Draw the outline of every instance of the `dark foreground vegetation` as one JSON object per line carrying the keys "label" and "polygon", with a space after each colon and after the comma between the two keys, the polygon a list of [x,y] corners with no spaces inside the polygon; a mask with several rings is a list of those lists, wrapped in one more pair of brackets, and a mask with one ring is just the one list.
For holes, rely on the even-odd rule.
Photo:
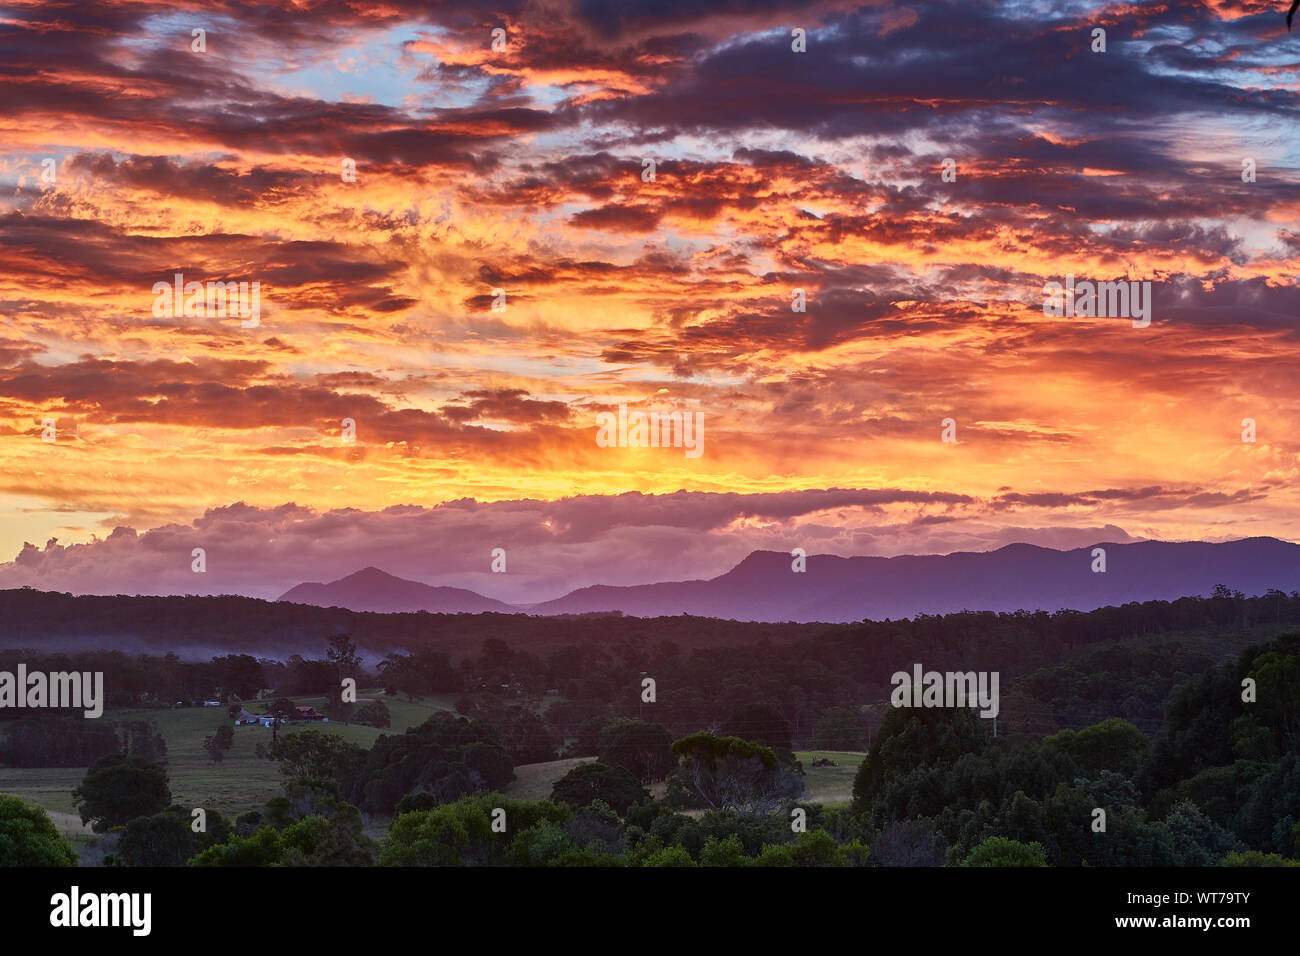
{"label": "dark foreground vegetation", "polygon": [[[383,699],[362,705],[339,696],[342,678],[385,690],[388,701],[448,694],[455,707],[364,749],[321,726],[305,731],[286,719],[265,753],[283,772],[282,795],[232,818],[172,804],[164,749],[146,721],[88,721],[69,714],[5,711],[0,765],[90,767],[75,794],[82,818],[112,840],[109,866],[432,865],[714,866],[871,865],[1158,866],[1293,865],[1300,856],[1300,593],[1248,597],[1222,589],[1213,596],[1072,613],[962,614],[840,627],[729,647],[690,647],[653,636],[655,622],[601,617],[607,634],[536,653],[490,636],[471,655],[411,644],[366,668],[352,636],[335,634],[321,660],[227,655],[203,662],[105,651],[67,654],[0,652],[0,669],[103,670],[110,708],[148,708],[220,700],[220,719],[231,719],[255,698],[291,711],[295,695],[325,695],[334,721],[360,716],[386,727]],[[1000,672],[1002,702],[996,723],[967,708],[892,709],[890,676],[918,662],[928,669]],[[0,861],[20,865],[69,865],[77,859],[40,809],[9,798],[0,802]],[[865,751],[848,804],[824,807],[805,798],[805,769],[795,750]],[[519,765],[591,757],[556,779],[549,799],[521,800],[501,795]]]}

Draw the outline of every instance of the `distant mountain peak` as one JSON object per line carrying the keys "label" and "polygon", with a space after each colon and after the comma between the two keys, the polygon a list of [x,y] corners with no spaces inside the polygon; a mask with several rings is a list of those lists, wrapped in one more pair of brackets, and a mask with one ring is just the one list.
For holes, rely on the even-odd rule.
{"label": "distant mountain peak", "polygon": [[[1219,543],[1139,541],[1103,542],[1064,551],[1025,542],[1007,544],[993,551],[884,557],[808,554],[804,572],[795,571],[789,552],[758,550],[713,579],[580,588],[558,599],[530,606],[531,614],[615,612],[644,617],[679,615],[771,622],[844,622],[868,619],[880,620],[971,610],[1087,610],[1137,601],[1170,600],[1194,594],[1209,595],[1219,583],[1255,595],[1274,587],[1285,591],[1300,590],[1300,546],[1268,536]],[[1094,573],[1092,551],[1099,546],[1107,550],[1107,571]]]}
{"label": "distant mountain peak", "polygon": [[374,566],[368,566],[339,579],[325,584],[312,582],[300,584],[281,595],[277,600],[326,607],[336,606],[358,611],[393,612],[428,611],[432,613],[449,613],[518,612],[517,608],[483,596],[467,589],[451,587],[436,587],[399,577]]}
{"label": "distant mountain peak", "polygon": [[[893,619],[966,610],[1091,610],[1102,606],[1211,593],[1218,584],[1253,595],[1272,589],[1300,590],[1300,546],[1270,537],[1257,537],[1226,542],[1104,542],[1064,551],[1028,543],[1011,543],[993,551],[883,557],[810,554],[803,572],[795,571],[789,551],[757,550],[714,578],[620,586],[593,584],[580,587],[557,599],[517,608],[461,588],[430,586],[369,566],[328,584],[300,584],[278,600],[363,611],[459,613],[503,612],[554,615],[613,613],[646,617],[687,615],[747,621],[837,622]],[[1093,572],[1092,549],[1105,548],[1107,572]]]}
{"label": "distant mountain peak", "polygon": [[[406,580],[399,577],[374,566],[368,566],[338,580],[342,581],[352,580],[375,579],[403,581]],[[406,583],[417,583],[419,582],[408,582]]]}

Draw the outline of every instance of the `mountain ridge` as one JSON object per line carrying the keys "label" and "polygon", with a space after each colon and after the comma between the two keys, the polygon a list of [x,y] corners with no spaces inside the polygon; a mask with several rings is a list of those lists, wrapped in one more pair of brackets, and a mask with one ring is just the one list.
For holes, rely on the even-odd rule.
{"label": "mountain ridge", "polygon": [[341,607],[356,611],[398,612],[427,611],[434,613],[480,613],[486,611],[514,612],[512,606],[461,588],[429,585],[397,577],[372,565],[332,582],[303,582],[280,596],[277,601],[325,607]]}
{"label": "mountain ridge", "polygon": [[[1018,542],[987,552],[960,551],[942,555],[854,556],[808,555],[804,572],[793,571],[791,554],[757,549],[716,577],[629,585],[590,584],[547,601],[512,606],[463,588],[433,586],[404,579],[370,566],[331,583],[301,583],[280,596],[277,601],[383,612],[428,610],[437,613],[478,613],[486,610],[549,616],[617,612],[642,618],[685,614],[741,621],[812,623],[840,623],[972,610],[1087,610],[1137,601],[1168,600],[1192,594],[1209,595],[1218,584],[1253,595],[1275,588],[1285,591],[1300,589],[1300,546],[1264,535],[1223,542],[1104,542],[1064,551]],[[1094,551],[1105,551],[1106,571],[1093,572]]]}

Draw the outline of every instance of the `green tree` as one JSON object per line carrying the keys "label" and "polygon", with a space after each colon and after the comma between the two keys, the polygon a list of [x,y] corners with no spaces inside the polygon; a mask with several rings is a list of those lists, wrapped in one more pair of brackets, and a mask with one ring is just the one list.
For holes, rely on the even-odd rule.
{"label": "green tree", "polygon": [[385,703],[379,699],[358,707],[352,716],[352,723],[381,728],[387,728],[391,726],[391,714]]}
{"label": "green tree", "polygon": [[1226,867],[1295,867],[1300,866],[1300,860],[1288,859],[1276,854],[1252,850],[1227,854],[1221,862],[1221,866]]}
{"label": "green tree", "polygon": [[1300,817],[1300,755],[1289,752],[1261,778],[1231,823],[1232,830],[1250,847],[1272,852],[1286,852],[1291,844],[1290,829]]}
{"label": "green tree", "polygon": [[362,832],[360,816],[355,807],[344,805],[327,817],[311,815],[282,828],[264,826],[248,837],[232,835],[227,842],[215,844],[193,858],[189,865],[197,867],[340,866],[352,867],[373,865],[373,843]]}
{"label": "green tree", "polygon": [[689,853],[683,846],[671,846],[656,851],[645,858],[641,866],[646,867],[692,867],[696,865]]}
{"label": "green tree", "polygon": [[1243,807],[1259,789],[1258,781],[1269,774],[1275,765],[1253,760],[1237,760],[1225,766],[1205,768],[1181,781],[1175,786],[1158,794],[1154,804],[1157,808],[1167,810],[1179,802],[1189,801],[1195,804],[1200,812],[1219,825],[1231,827]]}
{"label": "green tree", "polygon": [[777,751],[788,751],[792,749],[792,740],[789,724],[778,710],[770,704],[762,702],[742,704],[733,711],[721,728],[722,735],[735,737],[763,744]]}
{"label": "green tree", "polygon": [[625,768],[590,761],[575,767],[553,785],[551,797],[553,802],[567,804],[576,808],[586,807],[596,800],[602,800],[621,815],[625,815],[630,806],[649,800],[651,796],[641,785],[636,776]]}
{"label": "green tree", "polygon": [[464,799],[423,811],[408,812],[397,816],[380,848],[380,866],[459,866],[488,865],[495,862],[500,851],[491,828],[491,812],[475,803]]}
{"label": "green tree", "polygon": [[1095,777],[1105,770],[1131,777],[1136,773],[1146,754],[1149,744],[1147,737],[1134,724],[1119,718],[1112,718],[1077,732],[1066,730],[1044,738],[1044,744],[1057,749],[1073,758],[1087,777]]}
{"label": "green tree", "polygon": [[510,855],[514,864],[522,866],[549,866],[559,865],[579,851],[572,839],[559,824],[549,820],[543,820],[520,833],[510,843]]}
{"label": "green tree", "polygon": [[753,861],[747,856],[739,836],[733,833],[721,840],[716,836],[708,837],[701,850],[699,865],[714,867],[743,867],[751,865]]}
{"label": "green tree", "polygon": [[439,802],[449,803],[477,790],[499,789],[513,779],[513,765],[508,754],[501,747],[496,730],[485,723],[439,711],[419,726],[399,735],[381,735],[367,754],[355,783],[347,791],[364,812],[390,814],[403,797],[414,792],[429,791]]}
{"label": "green tree", "polygon": [[402,693],[410,698],[423,697],[433,693],[454,692],[462,689],[461,681],[446,652],[432,649],[425,649],[407,657],[393,652],[377,665],[383,679],[385,691],[391,694]]}
{"label": "green tree", "polygon": [[543,718],[533,710],[517,706],[509,706],[499,718],[483,716],[500,731],[501,746],[505,748],[514,763],[519,764],[548,762],[555,759],[555,742],[552,733]]}
{"label": "green tree", "polygon": [[0,797],[0,866],[23,867],[71,867],[77,865],[77,857],[70,844],[60,835],[44,809],[27,803],[16,797],[5,795]]}
{"label": "green tree", "polygon": [[[509,846],[514,837],[545,821],[562,825],[572,817],[572,809],[546,801],[515,801],[496,793],[478,793],[428,810],[408,812],[396,817],[380,847],[380,866],[476,866],[499,865],[508,859]],[[504,810],[505,833],[492,832],[492,822],[494,809]]]}
{"label": "green tree", "polygon": [[95,832],[102,832],[111,827],[123,825],[136,817],[153,815],[167,808],[172,803],[166,771],[162,767],[136,756],[114,754],[103,758],[90,768],[82,782],[72,793],[83,823],[90,822]]}
{"label": "green tree", "polygon": [[982,752],[988,740],[987,721],[980,719],[971,708],[891,708],[887,710],[879,731],[874,737],[867,757],[861,764],[854,780],[853,791],[855,807],[869,810],[893,782],[918,769],[949,764],[964,754]]}
{"label": "green tree", "polygon": [[122,721],[120,725],[123,741],[122,752],[142,757],[151,762],[164,766],[167,762],[167,750],[165,739],[158,733],[156,724],[151,721]]}
{"label": "green tree", "polygon": [[864,739],[863,729],[857,714],[849,708],[833,707],[823,711],[816,724],[814,732],[814,744],[818,749],[837,751],[861,751]]}
{"label": "green tree", "polygon": [[753,865],[763,867],[845,867],[850,865],[848,856],[829,834],[821,830],[811,830],[799,833],[795,840],[785,843],[764,845]]}
{"label": "green tree", "polygon": [[[582,719],[573,734],[575,740],[566,750],[567,755],[571,757],[582,756],[597,757],[600,753],[600,733],[610,722],[609,716],[603,713]],[[667,763],[671,769],[672,762],[671,757]],[[671,734],[668,741],[671,743]]]}
{"label": "green tree", "polygon": [[290,776],[328,778],[340,781],[350,781],[355,775],[367,752],[336,734],[328,734],[315,731],[301,731],[282,735],[269,750],[271,758],[279,761],[283,773]]}
{"label": "green tree", "polygon": [[116,856],[129,867],[182,867],[200,848],[188,816],[182,808],[174,806],[161,813],[146,817],[137,817],[128,823],[118,843]]}
{"label": "green tree", "polygon": [[120,752],[122,748],[113,722],[105,720],[87,720],[82,717],[62,717],[55,713],[8,722],[7,747],[3,762],[14,767],[84,767],[109,754]]}
{"label": "green tree", "polygon": [[624,767],[645,782],[660,780],[673,766],[675,761],[671,750],[673,742],[671,734],[661,725],[633,718],[619,718],[603,726],[599,734],[598,753],[602,763]]}
{"label": "green tree", "polygon": [[912,867],[941,866],[945,863],[946,847],[945,838],[923,819],[893,822],[880,832],[871,848],[871,856],[877,865],[889,867],[897,866]]}
{"label": "green tree", "polygon": [[326,651],[326,659],[337,668],[337,681],[331,686],[327,705],[330,718],[346,722],[351,718],[355,703],[343,701],[343,680],[350,677],[355,678],[359,673],[362,659],[357,653],[357,647],[349,634],[339,633],[330,638]]}
{"label": "green tree", "polygon": [[228,842],[214,845],[191,859],[189,865],[195,867],[268,867],[279,863],[283,853],[280,831],[270,827],[262,827],[249,836],[232,835]]}
{"label": "green tree", "polygon": [[252,656],[245,654],[233,654],[222,657],[213,657],[209,665],[214,681],[218,686],[222,696],[245,700],[255,695],[262,686],[263,672],[261,664]]}
{"label": "green tree", "polygon": [[340,678],[349,676],[360,667],[362,658],[356,653],[358,649],[348,633],[340,633],[330,637],[326,651],[326,658],[340,669]]}
{"label": "green tree", "polygon": [[474,741],[463,748],[461,755],[464,765],[480,777],[485,788],[495,790],[500,789],[514,779],[514,765],[509,755],[497,745],[483,741]]}
{"label": "green tree", "polygon": [[1262,723],[1272,728],[1277,735],[1279,751],[1295,750],[1300,742],[1300,655],[1286,654],[1273,650],[1260,655],[1253,663],[1249,675],[1257,680],[1257,706],[1261,712]]}
{"label": "green tree", "polygon": [[993,836],[986,839],[974,848],[962,862],[962,866],[985,867],[1047,867],[1046,854],[1042,845],[1036,842],[1027,844],[1001,836]]}
{"label": "green tree", "polygon": [[770,747],[733,737],[718,737],[708,732],[698,732],[672,743],[672,753],[680,759],[679,776],[690,793],[714,810],[735,809],[761,815],[803,792],[803,781],[799,776],[783,766]]}
{"label": "green tree", "polygon": [[1164,822],[1170,833],[1178,860],[1178,866],[1214,867],[1227,853],[1246,849],[1233,834],[1204,815],[1194,803],[1183,801],[1173,807]]}
{"label": "green tree", "polygon": [[1276,733],[1273,729],[1260,723],[1254,713],[1247,713],[1233,719],[1230,724],[1233,753],[1242,760],[1275,761],[1280,755]]}
{"label": "green tree", "polygon": [[[991,835],[1005,836],[1024,842],[1039,842],[1044,848],[1050,866],[1172,866],[1178,864],[1179,858],[1170,829],[1163,821],[1148,821],[1145,810],[1139,806],[1136,787],[1127,777],[1104,770],[1094,779],[1078,779],[1072,786],[1061,782],[1052,794],[1037,802],[1018,792],[988,824]],[[1106,810],[1106,833],[1091,830],[1094,807]]]}
{"label": "green tree", "polygon": [[208,752],[210,760],[214,763],[218,763],[222,761],[226,752],[230,750],[233,744],[234,738],[233,728],[229,725],[224,724],[218,727],[214,735],[205,737],[203,747]]}
{"label": "green tree", "polygon": [[284,866],[339,867],[373,866],[374,862],[374,843],[362,832],[362,820],[356,807],[342,803],[328,817],[319,815],[307,816],[283,830],[281,842],[283,850],[281,861]]}

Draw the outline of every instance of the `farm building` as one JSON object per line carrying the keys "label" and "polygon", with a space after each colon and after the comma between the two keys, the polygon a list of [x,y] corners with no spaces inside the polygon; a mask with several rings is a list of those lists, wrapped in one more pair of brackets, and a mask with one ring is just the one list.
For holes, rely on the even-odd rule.
{"label": "farm building", "polygon": [[235,726],[258,724],[266,728],[272,726],[278,721],[282,724],[286,722],[303,721],[315,721],[328,722],[328,718],[310,706],[296,706],[290,714],[276,714],[272,713],[256,714],[242,708],[239,714],[235,718]]}

